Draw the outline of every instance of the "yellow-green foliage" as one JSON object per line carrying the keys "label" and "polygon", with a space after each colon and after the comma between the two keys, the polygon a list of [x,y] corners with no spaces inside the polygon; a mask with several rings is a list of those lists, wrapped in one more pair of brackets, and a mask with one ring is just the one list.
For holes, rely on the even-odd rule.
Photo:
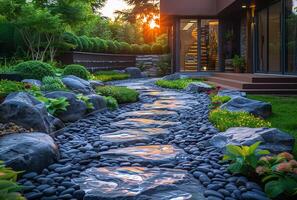
{"label": "yellow-green foliage", "polygon": [[0,98],[4,98],[8,95],[13,92],[26,92],[35,91],[39,91],[39,88],[36,86],[26,83],[13,81],[5,80],[0,80]]}
{"label": "yellow-green foliage", "polygon": [[217,108],[223,104],[231,100],[231,97],[227,96],[223,96],[213,95],[215,96],[211,96],[211,104],[210,108],[212,109],[216,109]]}
{"label": "yellow-green foliage", "polygon": [[105,82],[118,80],[122,80],[130,78],[130,75],[129,74],[121,73],[114,71],[98,71],[100,72],[96,72],[93,76],[92,74],[92,79],[95,80],[99,80]]}
{"label": "yellow-green foliage", "polygon": [[157,85],[164,88],[177,89],[185,89],[190,83],[195,82],[200,82],[203,80],[199,79],[179,79],[177,80],[160,80],[156,81],[156,85]]}
{"label": "yellow-green foliage", "polygon": [[225,131],[230,128],[233,127],[248,127],[252,128],[265,127],[271,127],[271,123],[259,118],[258,118],[251,114],[244,112],[232,112],[225,110],[217,109],[212,111],[211,112],[209,118],[211,122],[215,125],[217,129],[221,131]]}
{"label": "yellow-green foliage", "polygon": [[130,89],[126,87],[112,86],[105,86],[101,87],[97,87],[95,91],[99,94],[107,97],[110,96],[116,99],[119,104],[126,103],[130,103],[137,102],[139,98],[139,94],[136,90]]}

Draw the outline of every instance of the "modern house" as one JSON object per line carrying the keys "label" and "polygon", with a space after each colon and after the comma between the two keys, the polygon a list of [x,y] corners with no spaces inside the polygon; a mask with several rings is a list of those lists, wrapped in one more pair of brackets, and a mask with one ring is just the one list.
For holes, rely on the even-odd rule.
{"label": "modern house", "polygon": [[[167,28],[169,36],[169,42],[171,47],[173,72],[210,72],[212,75],[209,80],[231,88],[237,88],[248,91],[263,91],[270,92],[282,90],[284,92],[297,92],[297,57],[297,0],[160,0],[161,18],[161,25]],[[246,67],[245,74],[226,73],[234,71],[231,60],[236,54],[245,59]]]}

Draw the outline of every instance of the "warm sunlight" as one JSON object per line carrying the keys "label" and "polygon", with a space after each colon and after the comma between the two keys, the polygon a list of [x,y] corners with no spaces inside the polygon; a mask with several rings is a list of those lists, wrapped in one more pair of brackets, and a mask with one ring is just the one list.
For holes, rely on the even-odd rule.
{"label": "warm sunlight", "polygon": [[159,28],[161,26],[158,25],[154,19],[152,19],[149,23],[150,30],[151,29]]}

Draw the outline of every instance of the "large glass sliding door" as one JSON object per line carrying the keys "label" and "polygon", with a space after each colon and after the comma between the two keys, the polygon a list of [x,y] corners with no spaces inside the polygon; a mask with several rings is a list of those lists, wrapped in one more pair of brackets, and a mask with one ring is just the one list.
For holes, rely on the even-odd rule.
{"label": "large glass sliding door", "polygon": [[278,2],[258,12],[258,30],[257,49],[258,57],[257,68],[257,72],[270,73],[282,73],[281,62],[281,1]]}
{"label": "large glass sliding door", "polygon": [[204,71],[215,71],[218,67],[218,20],[190,19],[180,19],[179,36],[179,45],[179,60],[180,70],[185,72]]}

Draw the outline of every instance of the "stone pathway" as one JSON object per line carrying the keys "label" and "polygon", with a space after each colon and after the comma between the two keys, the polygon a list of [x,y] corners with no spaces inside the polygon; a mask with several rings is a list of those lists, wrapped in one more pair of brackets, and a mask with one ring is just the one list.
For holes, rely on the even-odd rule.
{"label": "stone pathway", "polygon": [[268,199],[257,184],[248,181],[245,177],[237,176],[232,176],[226,171],[227,164],[221,161],[222,154],[214,147],[210,145],[208,141],[217,131],[208,120],[209,104],[208,96],[204,94],[193,94],[162,89],[155,87],[150,79],[143,80],[121,81],[113,84],[125,86],[136,89],[141,93],[140,102],[123,106],[118,110],[113,112],[107,111],[91,115],[87,118],[79,121],[60,131],[55,139],[60,148],[61,158],[57,163],[53,164],[39,174],[35,173],[27,173],[20,181],[25,187],[25,195],[28,200],[39,199],[43,200],[58,199],[113,200],[218,200],[222,199],[231,200],[239,199],[262,200]]}

